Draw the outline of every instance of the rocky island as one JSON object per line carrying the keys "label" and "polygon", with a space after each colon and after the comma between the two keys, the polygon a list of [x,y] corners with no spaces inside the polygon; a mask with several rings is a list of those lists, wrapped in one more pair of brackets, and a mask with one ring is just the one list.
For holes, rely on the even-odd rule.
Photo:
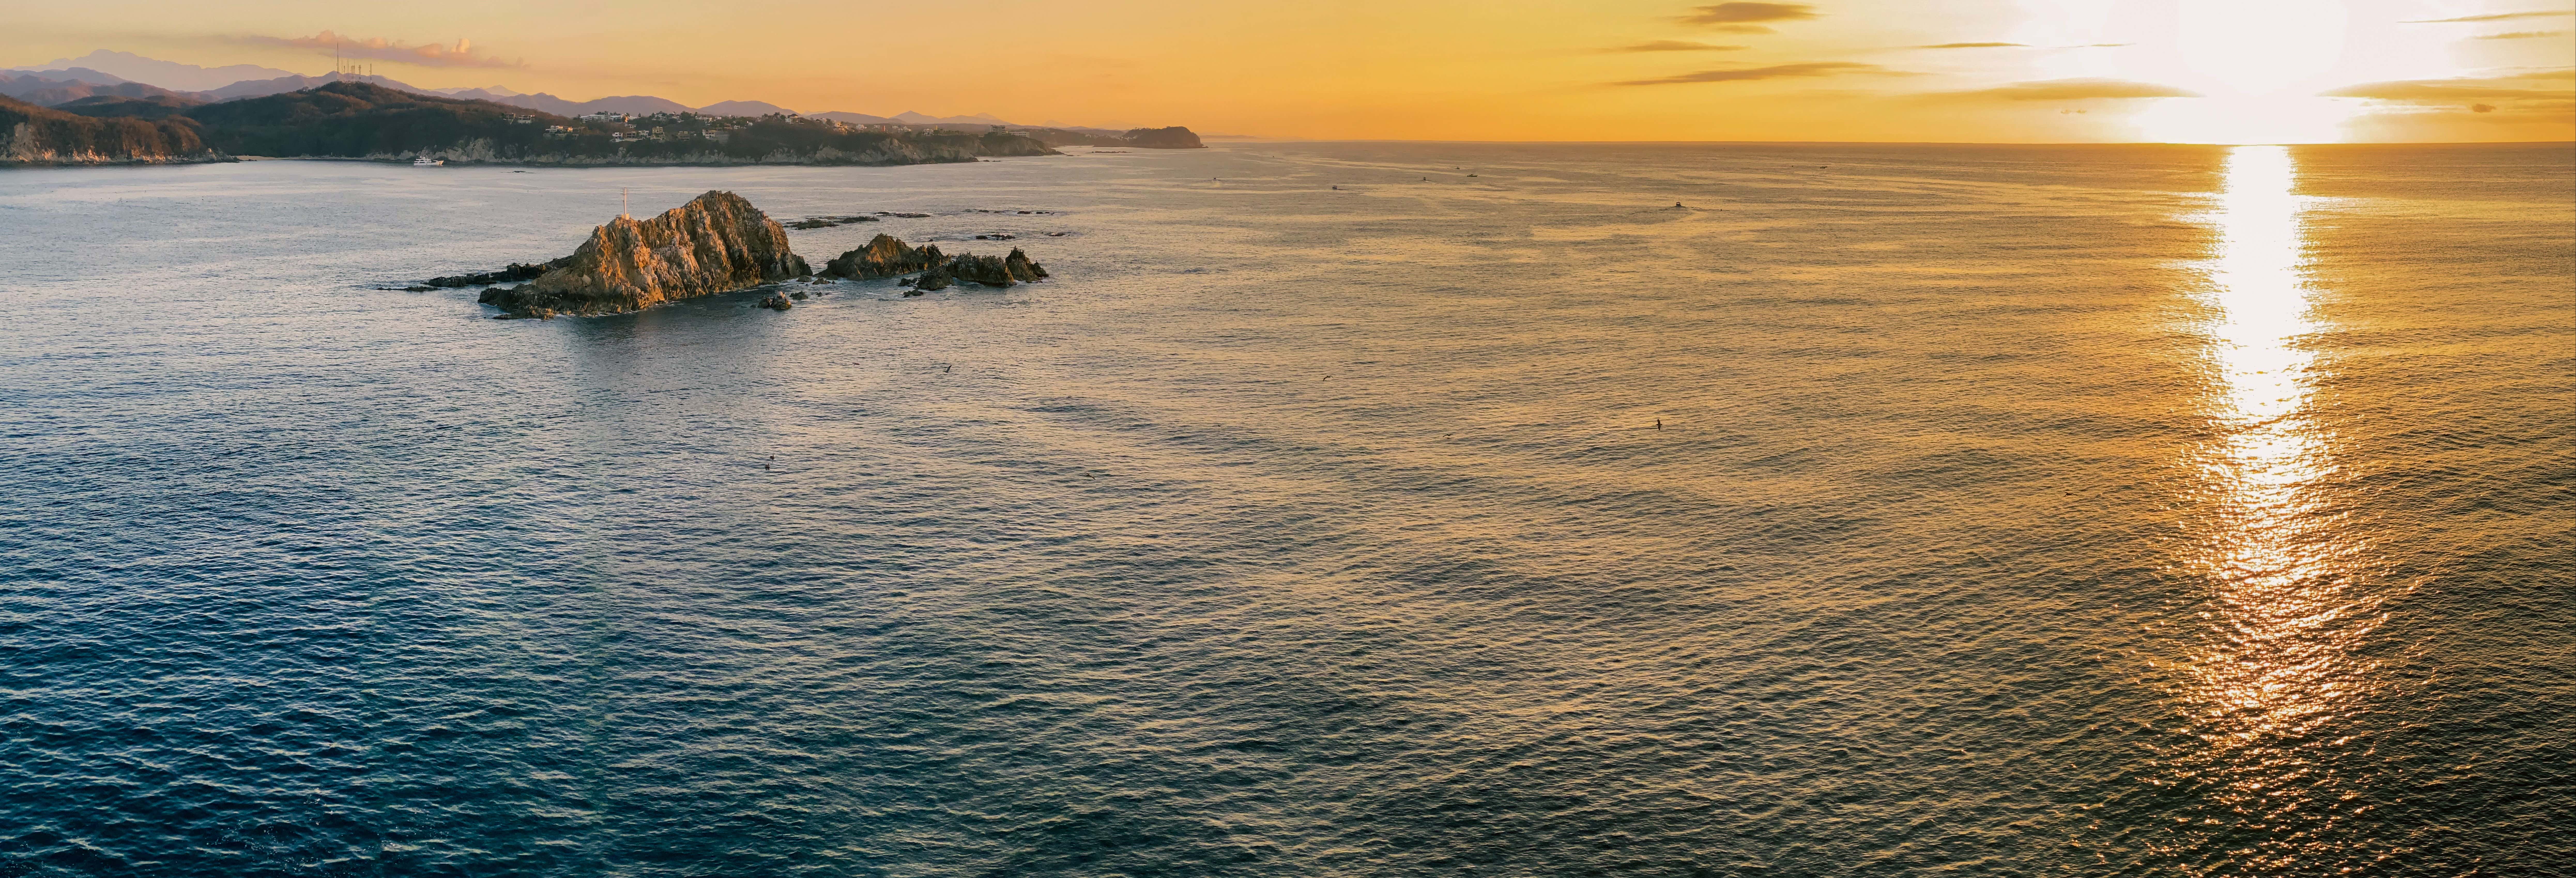
{"label": "rocky island", "polygon": [[726,191],[711,191],[652,219],[641,221],[623,215],[600,227],[570,256],[552,263],[531,284],[486,289],[479,300],[517,315],[547,317],[559,314],[595,315],[630,312],[675,300],[732,291],[813,274],[804,259],[790,251],[785,229],[742,197]]}
{"label": "rocky island", "polygon": [[[943,253],[936,245],[916,247],[885,233],[831,260],[819,275],[789,247],[786,229],[739,195],[713,190],[644,222],[623,215],[600,227],[571,255],[542,263],[514,264],[498,271],[434,278],[411,290],[491,284],[477,300],[507,312],[504,316],[550,318],[560,315],[602,315],[632,312],[672,301],[758,287],[796,278],[870,280],[918,274],[900,282],[909,297],[967,282],[1002,288],[1049,278],[1048,272],[1016,247],[1003,257]],[[801,290],[785,295],[774,291],[757,304],[784,311],[809,294]],[[532,278],[532,282],[513,287],[499,284]]]}

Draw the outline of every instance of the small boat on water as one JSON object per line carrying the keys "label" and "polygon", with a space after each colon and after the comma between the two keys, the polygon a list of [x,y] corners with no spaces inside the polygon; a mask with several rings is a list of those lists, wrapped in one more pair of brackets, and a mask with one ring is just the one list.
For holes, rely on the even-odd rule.
{"label": "small boat on water", "polygon": [[412,164],[415,167],[432,167],[441,166],[444,164],[443,160],[434,160],[426,156],[421,156],[416,158]]}

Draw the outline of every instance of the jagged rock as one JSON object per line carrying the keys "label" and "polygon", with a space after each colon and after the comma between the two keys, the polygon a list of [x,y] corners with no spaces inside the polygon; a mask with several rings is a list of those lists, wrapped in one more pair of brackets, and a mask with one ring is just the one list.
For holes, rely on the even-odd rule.
{"label": "jagged rock", "polygon": [[861,280],[924,272],[919,278],[900,280],[897,284],[931,292],[961,281],[1001,287],[1048,278],[1048,273],[1017,247],[1006,257],[943,254],[935,244],[916,248],[893,236],[879,234],[864,247],[852,250],[830,261],[821,276]]}
{"label": "jagged rock", "polygon": [[1006,270],[1013,278],[1026,282],[1032,282],[1050,277],[1048,273],[1040,265],[1029,259],[1020,248],[1014,248],[1004,260]]}
{"label": "jagged rock", "polygon": [[775,292],[757,302],[759,306],[785,312],[794,306],[787,298]]}
{"label": "jagged rock", "polygon": [[575,253],[553,264],[529,285],[486,291],[482,301],[516,312],[543,308],[566,314],[604,314],[628,312],[680,299],[731,291],[812,274],[805,260],[790,251],[785,230],[746,200],[730,192],[711,191],[652,219],[640,221],[622,216],[597,228]]}
{"label": "jagged rock", "polygon": [[995,287],[1008,287],[1017,282],[1006,266],[1003,258],[962,254],[951,259],[943,268],[946,273],[958,280],[972,282]]}
{"label": "jagged rock", "polygon": [[888,277],[926,270],[943,262],[945,258],[936,245],[916,248],[890,235],[878,234],[865,246],[844,253],[828,263],[821,275],[859,280]]}

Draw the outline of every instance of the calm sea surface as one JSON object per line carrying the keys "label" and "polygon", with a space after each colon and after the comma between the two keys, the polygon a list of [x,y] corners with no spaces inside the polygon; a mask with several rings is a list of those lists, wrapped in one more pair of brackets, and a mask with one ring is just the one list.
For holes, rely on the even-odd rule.
{"label": "calm sea surface", "polygon": [[[1256,144],[905,168],[442,169],[308,162],[0,173],[0,875],[1674,876],[2567,874],[2576,841],[2576,149],[2545,147],[2330,148]],[[738,191],[779,218],[885,210],[933,216],[793,233],[815,263],[882,231],[993,253],[974,233],[1010,232],[1058,277],[1047,285],[899,299],[888,282],[842,284],[785,314],[733,294],[615,318],[491,321],[471,290],[399,292],[408,281],[569,253],[625,189],[645,216],[712,188]]]}

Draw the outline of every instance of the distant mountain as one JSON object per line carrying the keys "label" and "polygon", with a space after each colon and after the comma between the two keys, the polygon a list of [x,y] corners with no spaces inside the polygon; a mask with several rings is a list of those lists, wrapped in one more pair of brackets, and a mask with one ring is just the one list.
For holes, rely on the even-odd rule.
{"label": "distant mountain", "polygon": [[854,124],[872,125],[896,123],[893,118],[844,111],[829,112],[810,114],[809,118],[825,119]]}
{"label": "distant mountain", "polygon": [[361,82],[402,91],[426,94],[433,92],[380,76],[333,73],[315,76],[289,75],[275,78],[235,82],[215,89],[193,92],[193,96],[217,102],[267,96],[305,90],[337,82]]}
{"label": "distant mountain", "polygon": [[250,65],[234,65],[212,68],[159,60],[125,52],[98,50],[82,57],[57,59],[46,64],[12,69],[31,72],[64,71],[81,68],[120,77],[120,81],[140,82],[182,92],[215,90],[237,82],[297,75],[289,71]]}
{"label": "distant mountain", "polygon": [[702,115],[755,117],[774,114],[797,115],[794,111],[769,103],[757,101],[726,101],[697,108],[696,112]]}
{"label": "distant mountain", "polygon": [[576,116],[603,112],[641,115],[661,112],[678,113],[695,112],[690,106],[658,97],[646,96],[623,96],[602,98],[584,102],[575,102],[544,93],[527,95],[500,96],[481,99],[563,116]]}
{"label": "distant mountain", "polygon": [[0,72],[0,94],[38,106],[53,106],[96,96],[127,98],[180,97],[178,93],[137,82],[119,81],[113,84],[102,84],[90,81],[51,78],[34,74],[12,76]]}
{"label": "distant mountain", "polygon": [[82,82],[101,85],[114,85],[132,82],[128,79],[103,72],[81,67],[73,67],[64,69],[39,71],[34,74],[61,81]]}
{"label": "distant mountain", "polygon": [[469,97],[469,99],[492,99],[519,96],[523,94],[502,86],[468,87],[430,90],[434,93],[454,97]]}
{"label": "distant mountain", "polygon": [[891,117],[893,121],[908,124],[996,125],[1007,125],[1012,124],[990,114],[977,114],[969,116],[936,117],[912,111],[906,111]]}

